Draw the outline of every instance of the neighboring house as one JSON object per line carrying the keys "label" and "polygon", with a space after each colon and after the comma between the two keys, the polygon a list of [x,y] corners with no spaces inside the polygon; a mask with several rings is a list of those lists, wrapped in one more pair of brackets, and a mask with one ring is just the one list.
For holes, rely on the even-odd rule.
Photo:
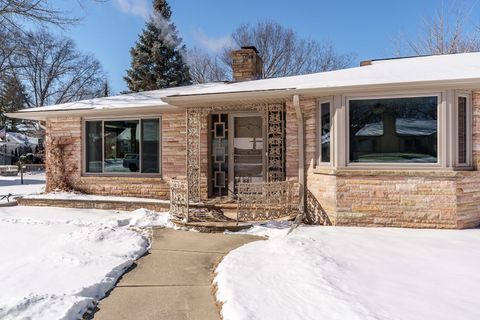
{"label": "neighboring house", "polygon": [[0,140],[0,165],[11,165],[15,164],[20,156],[26,154],[35,152],[39,144],[39,139],[30,137],[18,132],[7,132]]}
{"label": "neighboring house", "polygon": [[[212,83],[123,95],[19,111],[7,116],[24,119],[47,120],[47,137],[72,137],[71,156],[67,160],[70,168],[76,168],[69,178],[77,189],[88,193],[163,198],[169,198],[169,179],[176,177],[188,177],[191,200],[221,199],[232,194],[238,181],[276,181],[288,179],[298,181],[300,208],[307,210],[324,210],[335,225],[456,228],[477,227],[480,222],[480,53],[472,53],[366,61],[356,68],[292,77],[256,80],[262,72],[255,48],[246,47],[232,53],[235,82]],[[57,171],[47,169],[47,186],[52,174]],[[46,164],[52,163],[47,147]]]}

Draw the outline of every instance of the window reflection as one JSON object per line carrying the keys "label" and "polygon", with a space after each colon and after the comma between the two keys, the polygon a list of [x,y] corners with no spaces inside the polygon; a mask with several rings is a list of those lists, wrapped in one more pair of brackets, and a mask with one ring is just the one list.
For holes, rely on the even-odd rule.
{"label": "window reflection", "polygon": [[379,99],[351,100],[349,104],[350,134],[350,162],[414,163],[437,163],[437,131],[438,127],[437,112],[438,99],[435,95],[431,97],[423,97]]}
{"label": "window reflection", "polygon": [[102,121],[92,121],[86,123],[86,154],[86,172],[90,172],[95,173],[102,172]]}
{"label": "window reflection", "polygon": [[104,172],[139,172],[139,139],[140,135],[139,128],[139,120],[126,120],[124,121],[104,121]]}
{"label": "window reflection", "polygon": [[320,112],[321,120],[321,162],[330,162],[330,141],[331,137],[330,133],[331,129],[330,103],[322,103]]}
{"label": "window reflection", "polygon": [[160,128],[159,119],[145,119],[141,121],[142,125],[142,173],[159,173],[159,140]]}

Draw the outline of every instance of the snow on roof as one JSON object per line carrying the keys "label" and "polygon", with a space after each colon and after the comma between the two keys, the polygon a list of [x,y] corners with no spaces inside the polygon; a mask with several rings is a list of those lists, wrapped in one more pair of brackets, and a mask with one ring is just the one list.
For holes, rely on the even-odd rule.
{"label": "snow on roof", "polygon": [[29,145],[31,144],[38,145],[38,138],[33,138],[17,132],[7,132],[6,137],[6,141],[10,143],[14,143],[24,145]]}
{"label": "snow on roof", "polygon": [[146,107],[157,107],[168,106],[168,103],[161,100],[164,97],[171,95],[192,93],[198,90],[217,86],[223,83],[220,82],[194,85],[180,87],[176,87],[150,91],[126,94],[108,97],[97,98],[62,104],[19,110],[23,112],[62,111],[75,110],[104,109]]}
{"label": "snow on roof", "polygon": [[444,81],[448,82],[465,81],[480,82],[480,52],[470,53],[414,57],[380,60],[373,60],[370,65],[333,71],[288,77],[266,79],[238,82],[218,82],[179,87],[93,99],[51,106],[20,110],[20,113],[49,111],[88,110],[146,107],[167,107],[175,98],[202,95],[257,92],[267,91],[298,90],[324,90],[368,86],[389,85],[426,82]]}
{"label": "snow on roof", "polygon": [[[468,53],[444,55],[437,55],[372,61],[371,65],[319,73],[287,77],[240,82],[226,83],[213,87],[200,88],[191,94],[212,94],[236,92],[267,90],[294,89],[300,90],[307,89],[322,89],[361,86],[371,86],[389,84],[437,81],[449,81],[475,79],[480,81],[480,52]],[[182,93],[177,95],[186,95]]]}

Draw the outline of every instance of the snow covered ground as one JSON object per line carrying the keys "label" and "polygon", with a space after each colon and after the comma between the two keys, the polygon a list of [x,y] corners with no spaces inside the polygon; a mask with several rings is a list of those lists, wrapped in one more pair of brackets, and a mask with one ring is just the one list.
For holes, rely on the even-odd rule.
{"label": "snow covered ground", "polygon": [[132,212],[123,212],[95,210],[42,207],[18,207],[0,208],[0,319],[79,319],[93,301],[102,298],[129,266],[149,248],[148,227],[152,225],[169,225],[167,213],[157,213],[142,209]]}
{"label": "snow covered ground", "polygon": [[[25,195],[36,194],[40,193],[44,191],[45,183],[45,174],[43,173],[24,174],[24,185],[21,184],[21,179],[20,175],[16,176],[0,176],[0,198],[4,195],[10,194],[15,195]],[[0,204],[4,201],[0,200]]]}
{"label": "snow covered ground", "polygon": [[480,280],[480,229],[468,230],[426,230],[379,228],[300,227],[287,236],[288,226],[284,224],[273,224],[266,227],[254,227],[249,233],[270,236],[269,240],[253,242],[231,252],[225,257],[217,269],[216,282],[218,286],[217,299],[223,303],[222,313],[225,320],[283,319],[287,320],[330,319],[348,320],[363,319],[407,320],[444,319],[456,319],[469,320],[480,319],[480,310],[478,303]]}

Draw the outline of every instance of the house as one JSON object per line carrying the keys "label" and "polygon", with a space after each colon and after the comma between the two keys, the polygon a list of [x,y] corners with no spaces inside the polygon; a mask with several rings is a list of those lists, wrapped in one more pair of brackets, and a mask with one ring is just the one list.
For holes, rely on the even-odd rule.
{"label": "house", "polygon": [[[365,61],[358,67],[335,71],[273,79],[260,79],[262,63],[255,48],[245,47],[232,53],[234,81],[203,84],[116,96],[19,111],[8,116],[22,119],[43,120],[47,122],[47,137],[68,137],[73,141],[68,148],[71,152],[65,161],[71,169],[68,177],[76,189],[89,193],[169,199],[169,179],[186,176],[191,201],[223,199],[235,193],[237,184],[244,182],[295,180],[300,210],[325,213],[333,224],[344,225],[443,228],[470,228],[480,225],[480,53],[452,54]],[[47,173],[47,189],[56,171],[49,169]],[[52,164],[51,154],[47,149],[46,165]]]}
{"label": "house", "polygon": [[39,139],[37,138],[30,137],[18,132],[6,132],[4,136],[0,136],[0,165],[11,165],[15,164],[20,156],[26,154],[35,152],[39,145]]}

